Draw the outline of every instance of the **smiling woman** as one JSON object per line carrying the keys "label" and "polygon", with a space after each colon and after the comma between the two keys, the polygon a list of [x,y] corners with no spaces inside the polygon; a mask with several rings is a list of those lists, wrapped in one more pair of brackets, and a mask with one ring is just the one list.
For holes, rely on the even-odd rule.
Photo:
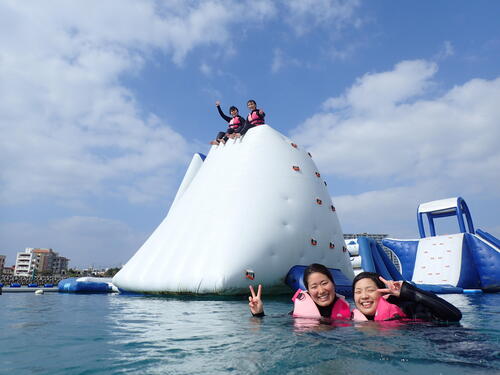
{"label": "smiling woman", "polygon": [[443,299],[429,292],[424,291],[405,281],[394,281],[386,280],[376,273],[368,272],[362,272],[355,277],[353,281],[353,289],[354,299],[356,307],[353,311],[352,317],[354,321],[365,321],[369,320],[382,321],[404,319],[432,321],[459,321],[462,317],[460,310]]}
{"label": "smiling woman", "polygon": [[[350,319],[351,314],[349,305],[342,296],[336,294],[333,277],[327,267],[321,264],[314,263],[308,266],[304,271],[303,282],[308,291],[303,291],[298,289],[292,299],[294,303],[293,316],[304,318],[328,318],[334,320],[346,320]],[[261,297],[262,289],[260,284],[256,294],[250,285],[251,296],[249,298],[249,305],[252,315],[256,317],[260,317],[264,316],[263,303]]]}

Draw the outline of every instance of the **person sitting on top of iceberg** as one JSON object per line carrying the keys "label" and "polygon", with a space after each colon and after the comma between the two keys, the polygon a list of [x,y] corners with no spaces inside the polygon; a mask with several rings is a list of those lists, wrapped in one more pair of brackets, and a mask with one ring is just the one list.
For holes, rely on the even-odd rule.
{"label": "person sitting on top of iceberg", "polygon": [[352,317],[353,321],[363,321],[372,320],[376,321],[399,320],[451,321],[456,322],[460,320],[462,316],[460,310],[448,302],[432,293],[424,291],[405,281],[396,281],[386,280],[377,273],[369,272],[362,272],[355,277],[353,281],[353,291],[356,308],[353,310]]}
{"label": "person sitting on top of iceberg", "polygon": [[[294,303],[294,308],[292,314],[295,317],[308,318],[328,318],[332,320],[348,320],[352,317],[349,305],[342,296],[336,294],[334,279],[328,268],[321,264],[312,264],[305,268],[303,279],[307,291],[297,290],[292,299]],[[249,307],[253,316],[258,317],[264,316],[263,303],[261,297],[263,287],[259,284],[257,294],[250,285]]]}
{"label": "person sitting on top of iceberg", "polygon": [[228,137],[232,138],[234,134],[241,131],[245,124],[245,119],[239,115],[239,110],[234,106],[230,106],[229,110],[232,117],[225,115],[220,107],[220,101],[216,101],[216,106],[220,115],[224,120],[228,122],[228,128],[226,132],[219,132],[216,137],[217,138],[209,143],[215,145],[219,145],[220,142],[225,143],[228,139]]}
{"label": "person sitting on top of iceberg", "polygon": [[238,137],[245,134],[249,129],[256,126],[265,124],[265,113],[262,109],[258,109],[255,100],[248,100],[247,106],[250,111],[249,115],[247,117],[246,122],[243,128],[239,132],[235,132],[234,137]]}

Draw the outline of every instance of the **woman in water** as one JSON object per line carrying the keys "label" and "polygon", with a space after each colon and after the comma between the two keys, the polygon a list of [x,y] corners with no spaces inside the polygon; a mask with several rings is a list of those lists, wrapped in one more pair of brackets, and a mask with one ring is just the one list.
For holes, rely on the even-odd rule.
{"label": "woman in water", "polygon": [[354,300],[356,307],[353,311],[352,318],[355,321],[365,321],[370,320],[381,321],[405,319],[432,321],[447,321],[456,322],[460,320],[462,316],[461,311],[448,302],[432,293],[424,291],[405,281],[390,281],[386,280],[376,273],[368,272],[362,272],[355,277],[353,281],[353,288]]}
{"label": "woman in water", "polygon": [[[294,303],[294,309],[292,314],[294,317],[315,318],[328,318],[334,320],[350,320],[351,314],[349,305],[342,296],[336,294],[334,280],[330,272],[324,265],[318,264],[311,264],[304,270],[303,280],[307,291],[297,290],[292,299]],[[258,317],[264,316],[263,303],[261,297],[262,291],[262,287],[260,284],[256,294],[252,286],[250,286],[249,307],[253,316]]]}

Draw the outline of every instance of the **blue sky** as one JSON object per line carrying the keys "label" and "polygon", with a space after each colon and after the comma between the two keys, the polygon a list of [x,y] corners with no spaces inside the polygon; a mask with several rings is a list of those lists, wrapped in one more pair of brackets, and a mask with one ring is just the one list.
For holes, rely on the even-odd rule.
{"label": "blue sky", "polygon": [[[400,238],[417,237],[415,214],[418,203],[460,195],[469,203],[476,226],[500,237],[500,148],[500,44],[499,3],[488,1],[341,1],[337,0],[239,1],[118,1],[4,1],[0,3],[0,120],[2,152],[0,182],[0,254],[7,255],[7,264],[14,264],[15,253],[27,247],[50,247],[71,259],[71,266],[118,266],[127,261],[165,216],[193,152],[209,152],[208,142],[225,125],[216,112],[214,101],[220,100],[224,109],[235,104],[244,114],[246,100],[252,98],[267,112],[267,123],[310,150],[331,191],[344,232],[383,232]],[[448,222],[441,228],[453,232]]]}

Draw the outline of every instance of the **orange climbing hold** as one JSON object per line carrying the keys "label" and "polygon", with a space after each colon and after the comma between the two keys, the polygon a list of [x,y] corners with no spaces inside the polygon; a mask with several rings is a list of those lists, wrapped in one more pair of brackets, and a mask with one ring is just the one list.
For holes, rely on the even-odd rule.
{"label": "orange climbing hold", "polygon": [[316,202],[318,205],[322,205],[322,200],[318,198],[317,197]]}
{"label": "orange climbing hold", "polygon": [[292,167],[294,171],[300,171],[300,167],[298,166],[294,166]]}

